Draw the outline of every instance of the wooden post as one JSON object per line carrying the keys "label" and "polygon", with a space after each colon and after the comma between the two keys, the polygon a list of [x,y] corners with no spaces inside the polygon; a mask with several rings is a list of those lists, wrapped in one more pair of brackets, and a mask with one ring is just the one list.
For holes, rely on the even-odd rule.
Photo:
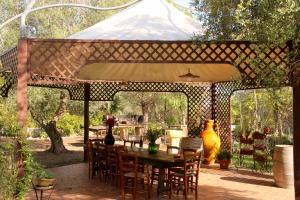
{"label": "wooden post", "polygon": [[89,83],[85,83],[84,86],[84,161],[87,161],[88,158],[87,145],[89,138],[89,109],[90,91],[90,85]]}
{"label": "wooden post", "polygon": [[294,180],[295,194],[295,198],[296,200],[300,200],[300,158],[298,154],[300,151],[300,101],[300,70],[299,68],[297,73],[293,73],[298,77],[294,77],[293,86],[293,130],[294,128],[293,135],[293,142],[294,165]]}
{"label": "wooden post", "polygon": [[213,116],[211,116],[214,121],[216,120],[216,112],[215,108],[216,110],[216,104],[215,106],[216,102],[216,97],[215,99],[216,95],[216,90],[215,92],[216,88],[215,83],[212,83],[211,88],[211,115]]}
{"label": "wooden post", "polygon": [[28,71],[27,66],[29,58],[28,57],[28,40],[26,39],[20,39],[18,43],[18,55],[17,76],[17,103],[18,117],[17,119],[23,130],[26,131],[27,125],[27,89]]}

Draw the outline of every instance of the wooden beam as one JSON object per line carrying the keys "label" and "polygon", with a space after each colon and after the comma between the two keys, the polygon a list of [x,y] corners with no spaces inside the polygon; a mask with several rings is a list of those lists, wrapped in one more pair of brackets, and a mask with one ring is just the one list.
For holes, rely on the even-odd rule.
{"label": "wooden beam", "polygon": [[295,194],[295,198],[296,200],[300,199],[300,158],[298,154],[300,151],[300,71],[298,68],[299,72],[294,74],[298,76],[299,77],[294,77],[293,84],[293,130],[294,128],[293,135],[293,142],[294,166],[294,180]]}
{"label": "wooden beam", "polygon": [[89,138],[89,109],[90,91],[90,85],[89,83],[85,83],[84,86],[84,161],[87,161],[88,157],[87,145]]}
{"label": "wooden beam", "polygon": [[20,39],[18,43],[18,55],[17,76],[17,103],[18,117],[17,119],[20,125],[23,129],[24,130],[26,130],[27,124],[27,90],[28,72],[28,68],[27,70],[29,52],[28,47],[29,49],[28,40],[26,39]]}

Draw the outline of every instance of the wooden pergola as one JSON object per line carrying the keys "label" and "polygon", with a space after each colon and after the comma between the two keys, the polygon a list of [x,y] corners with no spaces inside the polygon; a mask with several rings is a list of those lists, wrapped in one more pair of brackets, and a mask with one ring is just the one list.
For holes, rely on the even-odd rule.
{"label": "wooden pergola", "polygon": [[[6,97],[10,88],[17,87],[18,120],[25,128],[27,119],[27,87],[31,86],[66,89],[69,93],[71,100],[84,100],[84,143],[88,141],[89,115],[89,101],[111,101],[116,93],[120,91],[165,92],[180,92],[186,94],[188,101],[188,129],[190,135],[198,135],[197,129],[200,121],[210,118],[218,121],[220,126],[221,143],[223,148],[231,148],[230,98],[234,91],[248,89],[263,88],[257,83],[256,78],[259,73],[273,73],[267,68],[277,66],[291,67],[288,55],[291,47],[288,43],[280,46],[269,44],[264,44],[262,49],[260,43],[245,41],[207,42],[197,44],[190,40],[126,40],[92,39],[88,40],[76,39],[43,39],[21,38],[18,45],[0,56],[3,68],[1,69],[0,74],[6,81],[0,89],[0,95]],[[296,197],[300,199],[300,158],[296,156],[300,149],[300,120],[300,66],[292,71],[292,77],[285,86],[293,86],[294,142],[294,168]],[[181,75],[189,71],[201,76],[192,80],[184,79]],[[252,60],[258,57],[265,67],[259,69],[253,65]],[[121,84],[126,82],[126,88]]]}
{"label": "wooden pergola", "polygon": [[[289,50],[288,45],[278,46],[271,45],[258,55],[255,50],[260,45],[244,41],[218,42],[220,43],[210,42],[195,45],[192,41],[124,41],[94,40],[90,41],[84,40],[60,39],[35,39],[21,38],[17,46],[0,56],[3,67],[0,75],[5,79],[5,83],[0,90],[3,97],[7,96],[10,88],[16,85],[17,89],[18,118],[20,123],[26,126],[27,116],[27,87],[32,86],[67,89],[72,100],[84,100],[84,142],[88,141],[89,113],[89,101],[111,101],[115,93],[123,91],[182,92],[188,97],[188,127],[190,135],[198,135],[197,128],[199,121],[209,118],[220,121],[221,142],[223,147],[231,148],[230,111],[230,96],[235,90],[263,88],[255,82],[257,74],[252,66],[251,59],[259,56],[266,65],[272,64],[289,66],[287,54]],[[108,63],[123,63],[125,68],[127,63],[150,64],[170,63],[170,65],[179,63],[190,64],[196,64],[195,67],[209,64],[218,67],[225,63],[236,67],[241,75],[241,80],[206,82],[152,82],[148,81],[144,82],[140,80],[134,81],[130,80],[125,89],[120,83],[127,80],[112,81],[79,79],[80,71],[89,63],[96,63],[100,65]],[[297,67],[293,72],[292,84],[293,88],[294,112],[294,122],[300,121],[300,73]],[[297,156],[297,150],[300,150],[300,138],[297,134],[300,130],[299,123],[294,123],[294,153],[295,189],[299,188],[300,160]]]}

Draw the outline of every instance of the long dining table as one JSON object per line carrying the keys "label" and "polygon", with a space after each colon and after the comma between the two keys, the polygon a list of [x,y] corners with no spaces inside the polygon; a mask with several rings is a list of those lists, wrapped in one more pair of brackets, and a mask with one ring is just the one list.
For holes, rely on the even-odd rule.
{"label": "long dining table", "polygon": [[183,164],[183,157],[177,158],[173,155],[175,154],[169,154],[165,151],[163,151],[159,150],[156,154],[149,154],[147,150],[148,149],[143,149],[139,148],[135,150],[131,150],[130,152],[138,156],[139,162],[140,162],[154,166],[159,169],[158,181],[157,190],[157,194],[158,196],[162,194],[166,189],[166,186],[164,185],[165,169],[171,167],[182,166]]}

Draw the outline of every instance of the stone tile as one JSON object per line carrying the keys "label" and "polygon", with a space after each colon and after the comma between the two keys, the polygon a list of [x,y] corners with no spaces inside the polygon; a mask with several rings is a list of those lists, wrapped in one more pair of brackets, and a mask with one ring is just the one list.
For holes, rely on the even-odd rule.
{"label": "stone tile", "polygon": [[[280,200],[294,200],[294,189],[284,189],[276,187],[271,175],[266,175],[244,170],[220,170],[215,167],[202,167],[199,177],[198,199],[221,200]],[[83,163],[49,169],[56,175],[56,185],[50,199],[57,200],[105,200],[120,199],[119,191],[115,184],[111,183],[112,182],[105,183],[96,177],[92,180],[88,180],[88,173],[87,164]],[[150,199],[168,199],[167,195],[157,198],[155,185],[152,189],[152,198]],[[26,196],[26,200],[30,200],[35,199],[34,191],[30,191]],[[172,199],[179,200],[184,199],[181,191],[179,195],[173,194]],[[51,191],[44,192],[44,198],[47,199]],[[194,194],[190,192],[189,199],[194,199]],[[142,194],[136,199],[143,199],[146,197]]]}

